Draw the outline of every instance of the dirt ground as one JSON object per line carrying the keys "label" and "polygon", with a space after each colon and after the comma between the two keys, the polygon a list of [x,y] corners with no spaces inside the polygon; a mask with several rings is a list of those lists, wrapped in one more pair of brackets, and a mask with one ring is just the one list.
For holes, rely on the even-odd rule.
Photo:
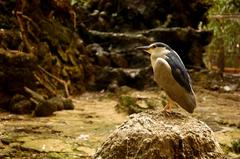
{"label": "dirt ground", "polygon": [[[75,106],[74,110],[67,110],[56,112],[53,116],[37,118],[30,115],[16,115],[1,111],[0,116],[0,158],[6,159],[33,158],[55,159],[68,158],[66,159],[81,158],[90,158],[101,144],[114,129],[128,118],[126,113],[118,113],[115,108],[118,103],[118,98],[121,94],[117,94],[101,91],[103,92],[86,93],[80,96],[70,97],[73,99]],[[207,123],[215,133],[217,139],[226,153],[233,158],[238,158],[240,155],[232,152],[231,150],[232,142],[240,139],[240,92],[228,93],[220,93],[204,89],[198,86],[194,87],[196,91],[198,106],[192,116],[193,116]],[[122,92],[122,94],[161,101],[161,90],[151,89],[144,91],[129,90]],[[180,111],[183,113],[187,113],[179,108],[174,108],[174,111]],[[162,105],[157,108],[162,110]]]}

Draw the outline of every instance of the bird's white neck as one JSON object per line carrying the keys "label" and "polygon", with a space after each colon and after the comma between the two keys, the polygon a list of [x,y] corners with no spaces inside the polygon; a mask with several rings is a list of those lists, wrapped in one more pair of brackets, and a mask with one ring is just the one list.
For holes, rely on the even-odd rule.
{"label": "bird's white neck", "polygon": [[151,61],[151,65],[154,66],[156,62],[157,58],[164,58],[164,56],[170,51],[164,47],[160,47],[162,48],[156,48],[152,50],[151,51],[151,56],[150,57]]}

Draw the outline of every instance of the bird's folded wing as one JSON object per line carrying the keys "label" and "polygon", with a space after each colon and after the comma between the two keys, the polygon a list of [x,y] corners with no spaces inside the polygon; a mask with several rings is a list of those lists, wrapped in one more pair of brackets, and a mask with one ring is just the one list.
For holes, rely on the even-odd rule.
{"label": "bird's folded wing", "polygon": [[172,72],[172,74],[175,80],[183,87],[189,92],[193,91],[192,90],[191,86],[191,82],[190,77],[183,63],[178,55],[174,52],[170,52],[169,54],[166,54],[166,59],[165,59],[168,63],[170,65]]}

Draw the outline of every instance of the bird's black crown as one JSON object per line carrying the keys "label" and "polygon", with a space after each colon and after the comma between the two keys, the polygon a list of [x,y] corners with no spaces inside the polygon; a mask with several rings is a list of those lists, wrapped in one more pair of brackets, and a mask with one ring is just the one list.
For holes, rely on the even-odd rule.
{"label": "bird's black crown", "polygon": [[160,47],[164,47],[170,50],[172,50],[167,44],[160,42],[157,42],[153,43],[149,46],[153,48]]}

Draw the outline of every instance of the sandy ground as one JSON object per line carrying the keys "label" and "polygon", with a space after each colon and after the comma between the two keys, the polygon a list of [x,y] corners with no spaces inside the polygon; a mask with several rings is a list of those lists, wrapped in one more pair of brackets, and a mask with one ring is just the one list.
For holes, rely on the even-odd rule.
{"label": "sandy ground", "polygon": [[[126,113],[118,113],[115,108],[118,103],[118,96],[123,94],[126,95],[161,101],[161,91],[157,90],[148,90],[144,91],[128,90],[128,91],[118,95],[107,92],[86,93],[80,96],[72,97],[75,105],[75,109],[66,111],[67,110],[56,112],[52,117],[45,117],[37,118],[30,115],[15,115],[4,112],[0,112],[0,158],[17,158],[36,158],[57,159],[66,158],[70,159],[75,158],[90,158],[101,144],[114,129],[128,118]],[[216,138],[222,146],[225,152],[234,158],[240,157],[240,155],[233,153],[228,149],[231,147],[231,142],[235,141],[240,138],[240,92],[228,93],[220,93],[206,90],[199,87],[195,87],[198,106],[196,111],[191,115],[207,123],[213,130]],[[174,111],[178,111],[185,113],[181,108],[174,108]],[[163,109],[160,105],[158,109]]]}

